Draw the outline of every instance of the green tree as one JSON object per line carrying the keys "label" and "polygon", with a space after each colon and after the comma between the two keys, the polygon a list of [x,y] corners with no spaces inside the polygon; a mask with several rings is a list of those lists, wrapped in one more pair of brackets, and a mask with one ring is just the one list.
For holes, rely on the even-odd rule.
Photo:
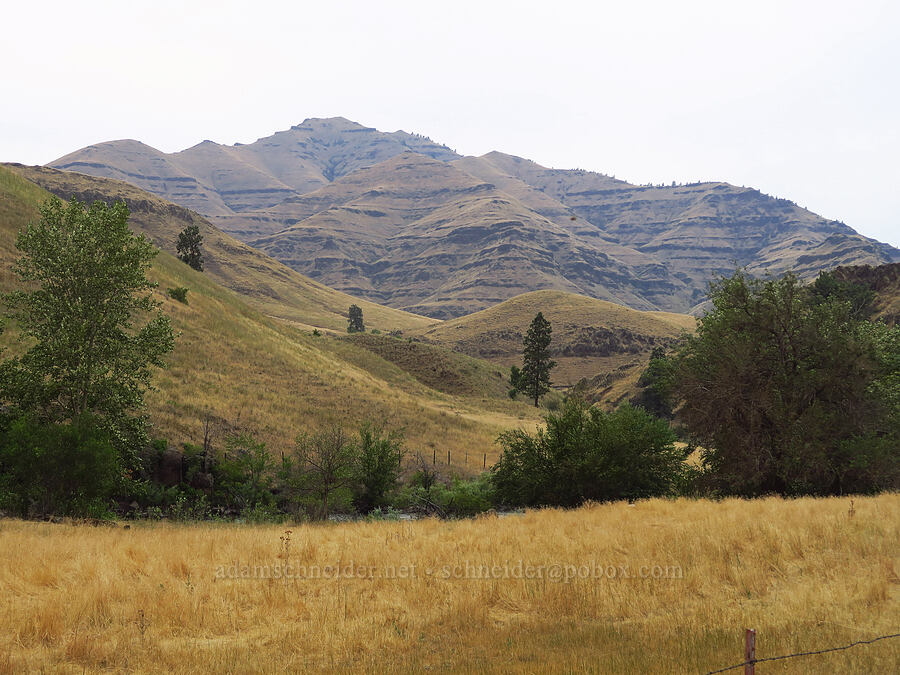
{"label": "green tree", "polygon": [[363,319],[363,314],[362,309],[353,303],[349,308],[348,313],[348,333],[365,332],[365,327]]}
{"label": "green tree", "polygon": [[84,414],[67,423],[44,423],[27,414],[13,421],[0,438],[0,503],[0,508],[8,508],[23,517],[53,514],[99,517],[109,514],[110,498],[122,480],[120,459],[107,434],[91,415]]}
{"label": "green tree", "polygon": [[127,228],[128,211],[123,201],[110,206],[98,201],[88,207],[74,199],[66,206],[54,196],[41,207],[41,220],[20,231],[16,245],[23,255],[15,265],[15,273],[27,289],[4,295],[9,316],[18,322],[23,338],[31,345],[23,355],[5,361],[0,368],[0,400],[47,423],[71,422],[90,412],[103,426],[116,448],[133,460],[139,447],[147,443],[145,417],[140,412],[153,368],[164,366],[163,357],[174,348],[174,335],[168,318],[158,311],[160,303],[151,296],[156,285],[145,276],[158,251],[143,235],[136,236]]}
{"label": "green tree", "polygon": [[890,430],[887,391],[877,383],[889,381],[891,341],[880,333],[889,330],[857,319],[853,303],[837,294],[825,297],[790,274],[771,280],[750,279],[740,270],[731,277],[720,279],[711,286],[713,309],[702,318],[696,335],[688,337],[676,358],[674,392],[681,404],[679,415],[689,433],[705,450],[703,460],[713,486],[723,492],[745,495],[770,494],[836,494],[850,489],[867,492],[895,479],[900,444],[896,432]]}
{"label": "green tree", "polygon": [[557,364],[550,359],[549,346],[551,342],[552,329],[550,323],[543,317],[542,313],[538,313],[531,323],[524,340],[523,365],[518,380],[518,389],[534,401],[535,408],[539,403],[539,399],[550,390],[550,371]]}
{"label": "green tree", "polygon": [[386,506],[386,496],[396,488],[400,473],[402,458],[404,454],[402,446],[402,436],[398,433],[385,433],[382,428],[368,424],[359,429],[359,442],[354,471],[355,493],[354,502],[358,511],[366,515],[375,508]]}
{"label": "green tree", "polygon": [[491,472],[498,500],[509,505],[538,506],[543,505],[576,506],[587,500],[608,500],[641,498],[671,494],[682,471],[684,455],[674,447],[674,435],[666,422],[627,404],[608,414],[577,399],[569,399],[559,414],[549,413],[545,418],[545,426],[532,435],[521,429],[505,432],[498,438],[503,449],[500,459]]}
{"label": "green tree", "polygon": [[192,225],[186,227],[179,235],[176,247],[178,258],[183,262],[198,271],[203,271],[202,247],[203,237],[200,233],[198,226]]}
{"label": "green tree", "polygon": [[265,443],[255,439],[247,433],[226,435],[225,442],[225,455],[215,468],[216,479],[214,494],[223,506],[250,509],[260,506],[271,506],[274,501],[272,492],[275,467]]}
{"label": "green tree", "polygon": [[317,503],[319,514],[327,520],[331,509],[338,500],[342,501],[349,491],[354,477],[354,468],[357,462],[358,447],[340,426],[335,426],[312,435],[302,433],[297,439],[293,461],[288,460],[283,470],[290,488],[293,493],[310,495]]}
{"label": "green tree", "polygon": [[814,301],[820,304],[835,299],[850,303],[850,316],[854,319],[868,319],[874,311],[874,303],[876,295],[872,290],[864,285],[840,280],[836,278],[834,272],[822,272],[816,279],[812,286],[812,293]]}
{"label": "green tree", "polygon": [[673,392],[675,373],[674,361],[667,357],[664,348],[656,347],[652,352],[650,362],[638,380],[639,393],[631,399],[631,404],[643,408],[652,414],[670,420],[673,416]]}

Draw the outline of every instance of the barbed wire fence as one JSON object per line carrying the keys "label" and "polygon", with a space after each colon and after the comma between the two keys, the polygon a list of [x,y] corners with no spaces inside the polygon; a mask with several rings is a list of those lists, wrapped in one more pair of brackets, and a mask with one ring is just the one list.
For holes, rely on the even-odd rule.
{"label": "barbed wire fence", "polygon": [[716,675],[741,668],[745,669],[745,675],[755,675],[755,665],[759,663],[784,660],[800,657],[816,655],[846,650],[859,645],[866,645],[889,639],[900,637],[900,633],[884,635],[865,640],[859,640],[843,646],[794,653],[771,657],[755,658],[755,644],[756,630],[747,629],[745,635],[745,660],[740,663],[708,672],[704,675]]}

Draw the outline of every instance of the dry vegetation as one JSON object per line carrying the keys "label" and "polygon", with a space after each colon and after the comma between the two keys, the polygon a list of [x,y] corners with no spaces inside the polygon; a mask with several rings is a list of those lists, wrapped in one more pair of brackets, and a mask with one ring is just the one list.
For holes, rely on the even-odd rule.
{"label": "dry vegetation", "polygon": [[[385,330],[417,328],[435,324],[435,320],[358,299],[320,284],[215,228],[203,217],[122,181],[90,176],[43,167],[12,166],[0,168],[0,185],[5,188],[15,182],[10,170],[63,199],[68,199],[74,195],[86,203],[98,199],[124,199],[131,210],[130,223],[135,231],[143,233],[160,248],[174,254],[178,233],[188,225],[197,225],[204,238],[204,255],[206,274],[219,284],[236,292],[247,302],[264,314],[310,326],[346,330],[346,310],[354,302],[363,308],[368,325]],[[44,194],[36,200],[41,202],[48,195]],[[36,198],[32,191],[26,197]]]}
{"label": "dry vegetation", "polygon": [[[294,526],[285,548],[283,527],[218,525],[133,525],[131,529],[0,521],[0,673],[125,671],[134,672],[270,672],[301,669],[384,672],[421,670],[567,672],[701,672],[740,661],[743,627],[759,630],[758,657],[822,648],[896,632],[900,606],[900,494],[856,499],[851,516],[849,499],[663,501],[590,505],[575,511],[543,510],[504,518],[488,517],[467,521],[370,522]],[[444,579],[426,575],[447,565],[512,565],[520,560],[527,565],[627,565],[633,575],[644,565],[681,567],[681,578],[575,579],[565,583],[539,579]],[[766,665],[765,672],[898,672],[900,647],[895,639],[842,652]],[[235,564],[308,566],[373,566],[376,578],[266,580],[217,578],[217,567]],[[392,568],[398,576],[406,565],[409,578],[380,578]]]}
{"label": "dry vegetation", "polygon": [[[438,348],[412,345],[381,336],[364,336],[355,341],[339,338],[327,330],[317,337],[293,322],[280,321],[265,314],[268,307],[221,285],[214,273],[198,273],[163,251],[149,275],[160,284],[156,294],[180,335],[167,369],[157,373],[147,401],[155,435],[176,443],[202,441],[205,418],[210,415],[217,446],[226,432],[246,430],[267,443],[274,454],[290,450],[297,433],[340,422],[352,427],[367,420],[384,421],[392,428],[404,428],[410,449],[444,457],[449,449],[454,468],[466,474],[465,456],[469,450],[471,472],[482,467],[484,453],[492,464],[500,451],[494,441],[501,430],[517,426],[534,427],[540,413],[524,402],[511,402],[498,384],[475,394],[479,382],[496,377],[497,368]],[[14,244],[16,231],[39,216],[36,206],[50,195],[4,166],[0,169],[0,291],[10,290],[13,280],[10,263],[17,255]],[[344,294],[308,296],[299,285],[296,298],[309,303],[309,315],[296,314],[312,325],[325,318],[324,328],[332,325],[332,318],[346,322],[337,312],[346,311]],[[384,307],[374,322],[421,318]],[[166,296],[165,290],[176,286],[189,288],[186,305]],[[14,327],[0,338],[0,346],[17,350]],[[230,261],[232,275],[239,276],[242,264],[252,264],[239,255]],[[451,373],[463,386],[449,388],[450,376],[434,377],[435,369]],[[366,348],[366,343],[391,345],[392,350]],[[415,350],[402,357],[402,349]],[[280,265],[260,255],[261,260]]]}
{"label": "dry vegetation", "polygon": [[695,331],[696,319],[690,315],[639,311],[609,302],[562,291],[545,290],[526,293],[485,310],[412,331],[420,339],[494,362],[506,369],[512,365],[521,365],[522,339],[536,313],[540,311],[552,323],[553,332],[552,353],[557,365],[551,376],[555,386],[571,386],[586,378],[590,381],[582,393],[595,400],[614,405],[633,395],[640,372],[645,368],[653,347],[670,345],[685,331]]}

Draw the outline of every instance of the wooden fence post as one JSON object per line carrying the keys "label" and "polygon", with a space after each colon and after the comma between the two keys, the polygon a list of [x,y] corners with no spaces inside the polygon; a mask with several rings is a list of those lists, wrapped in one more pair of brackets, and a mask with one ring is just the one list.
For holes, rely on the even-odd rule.
{"label": "wooden fence post", "polygon": [[449,467],[450,463],[450,450],[448,450],[447,453],[447,464]]}
{"label": "wooden fence post", "polygon": [[745,634],[745,656],[744,675],[755,675],[756,629],[746,629]]}
{"label": "wooden fence post", "polygon": [[483,457],[483,468],[486,469],[486,452]]}

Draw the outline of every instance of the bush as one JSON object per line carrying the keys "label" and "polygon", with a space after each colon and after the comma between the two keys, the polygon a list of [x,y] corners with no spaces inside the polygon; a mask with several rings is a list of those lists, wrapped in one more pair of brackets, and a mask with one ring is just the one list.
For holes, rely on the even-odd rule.
{"label": "bush", "polygon": [[492,480],[498,501],[513,506],[553,505],[571,507],[588,500],[599,501],[642,498],[672,494],[682,471],[684,454],[674,448],[674,435],[666,423],[628,404],[609,414],[570,398],[559,414],[550,413],[545,417],[546,429],[539,429],[534,436],[522,430],[507,431],[498,438],[504,450],[499,461],[492,471]]}
{"label": "bush", "polygon": [[118,454],[98,420],[91,415],[82,415],[69,424],[42,423],[29,416],[23,416],[13,421],[0,440],[0,495],[6,507],[24,517],[54,514],[81,517],[110,517],[110,500],[121,483],[122,471]]}
{"label": "bush", "polygon": [[167,288],[167,295],[175,300],[184,304],[188,304],[187,298],[187,294],[189,289],[185,287],[177,287],[173,288]]}
{"label": "bush", "polygon": [[495,492],[493,486],[490,473],[487,472],[474,479],[466,480],[457,478],[453,480],[450,486],[444,489],[437,499],[447,514],[459,517],[469,517],[490,510],[494,505]]}
{"label": "bush", "polygon": [[302,434],[297,438],[294,456],[284,460],[279,475],[282,482],[285,506],[291,510],[304,511],[312,517],[327,519],[332,511],[345,511],[352,501],[352,489],[358,454],[358,446],[338,425],[314,434]]}
{"label": "bush", "polygon": [[470,517],[489,510],[495,506],[495,495],[490,473],[487,472],[473,479],[454,478],[448,485],[438,480],[425,480],[429,487],[423,487],[422,480],[423,472],[416,472],[408,483],[398,490],[393,496],[391,507],[403,511],[411,511],[443,517]]}
{"label": "bush", "polygon": [[359,430],[359,442],[356,452],[354,472],[354,505],[360,513],[367,514],[376,508],[387,505],[387,495],[396,488],[403,456],[402,437],[398,432],[386,434],[382,428],[366,424]]}
{"label": "bush", "polygon": [[219,507],[241,511],[258,507],[272,507],[275,501],[273,493],[275,467],[265,443],[257,442],[250,434],[243,433],[226,437],[226,451],[223,457],[212,465],[212,470],[214,482],[213,497],[214,504]]}

